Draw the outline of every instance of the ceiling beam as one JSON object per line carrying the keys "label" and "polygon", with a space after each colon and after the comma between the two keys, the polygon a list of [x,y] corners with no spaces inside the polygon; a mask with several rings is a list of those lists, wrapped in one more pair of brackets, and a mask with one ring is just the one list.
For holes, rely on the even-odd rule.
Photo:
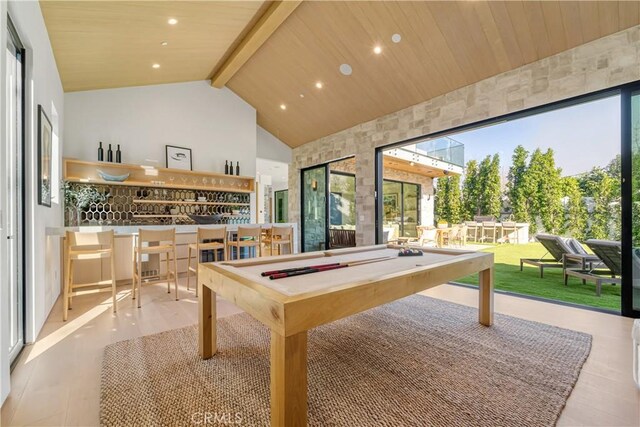
{"label": "ceiling beam", "polygon": [[211,85],[216,88],[222,88],[251,57],[303,1],[285,0],[287,1],[274,1],[238,46],[225,61],[215,72],[211,81]]}

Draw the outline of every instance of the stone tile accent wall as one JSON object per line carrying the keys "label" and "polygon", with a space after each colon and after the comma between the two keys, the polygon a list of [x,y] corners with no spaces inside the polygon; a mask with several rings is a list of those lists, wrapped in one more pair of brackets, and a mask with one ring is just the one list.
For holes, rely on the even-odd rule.
{"label": "stone tile accent wall", "polygon": [[356,169],[356,209],[357,213],[356,240],[358,245],[375,244],[375,148],[416,137],[554,102],[630,82],[640,80],[640,26],[636,26],[550,57],[495,76],[424,102],[305,144],[293,150],[292,164],[289,170],[289,222],[300,222],[300,169],[345,157],[355,155]]}

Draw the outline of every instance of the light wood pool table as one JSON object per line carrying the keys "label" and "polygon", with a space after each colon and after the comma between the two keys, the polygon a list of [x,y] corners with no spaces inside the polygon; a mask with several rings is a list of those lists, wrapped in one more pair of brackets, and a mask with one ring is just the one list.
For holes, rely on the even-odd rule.
{"label": "light wood pool table", "polygon": [[[204,360],[216,354],[216,294],[241,308],[271,330],[270,371],[271,426],[304,426],[307,422],[307,330],[422,291],[474,273],[480,273],[479,288],[479,323],[489,327],[493,320],[493,254],[451,249],[422,249],[423,256],[397,257],[400,247],[391,245],[371,246],[205,264],[199,265],[199,351]],[[385,256],[394,257],[384,261],[274,280],[260,276],[265,271],[337,262],[348,262]]]}

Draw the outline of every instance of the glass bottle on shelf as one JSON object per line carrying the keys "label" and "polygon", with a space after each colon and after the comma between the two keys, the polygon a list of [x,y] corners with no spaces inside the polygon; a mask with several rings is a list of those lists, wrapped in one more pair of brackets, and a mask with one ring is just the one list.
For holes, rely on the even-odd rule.
{"label": "glass bottle on shelf", "polygon": [[225,160],[225,175],[228,175],[229,173],[229,167],[228,162],[229,161]]}
{"label": "glass bottle on shelf", "polygon": [[120,146],[118,143],[117,148],[115,158],[116,163],[121,163],[121,153]]}
{"label": "glass bottle on shelf", "polygon": [[237,161],[236,164],[236,175],[239,176],[240,176],[240,172],[239,161]]}
{"label": "glass bottle on shelf", "polygon": [[98,161],[104,161],[104,150],[102,146],[102,142],[100,140],[98,150]]}
{"label": "glass bottle on shelf", "polygon": [[113,153],[111,144],[109,144],[107,154],[107,161],[109,162],[113,162]]}

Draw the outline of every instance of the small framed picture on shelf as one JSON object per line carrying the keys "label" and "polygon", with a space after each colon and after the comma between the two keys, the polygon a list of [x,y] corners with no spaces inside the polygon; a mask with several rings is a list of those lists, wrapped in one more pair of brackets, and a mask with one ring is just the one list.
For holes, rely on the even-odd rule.
{"label": "small framed picture on shelf", "polygon": [[38,161],[37,165],[38,173],[38,204],[44,206],[51,207],[51,194],[52,148],[52,141],[53,135],[51,123],[45,113],[42,105],[38,105],[38,115],[37,119],[38,125],[37,139],[38,147]]}
{"label": "small framed picture on shelf", "polygon": [[191,149],[187,148],[174,146],[170,145],[166,145],[166,167],[169,168],[187,170],[192,170],[192,153]]}

